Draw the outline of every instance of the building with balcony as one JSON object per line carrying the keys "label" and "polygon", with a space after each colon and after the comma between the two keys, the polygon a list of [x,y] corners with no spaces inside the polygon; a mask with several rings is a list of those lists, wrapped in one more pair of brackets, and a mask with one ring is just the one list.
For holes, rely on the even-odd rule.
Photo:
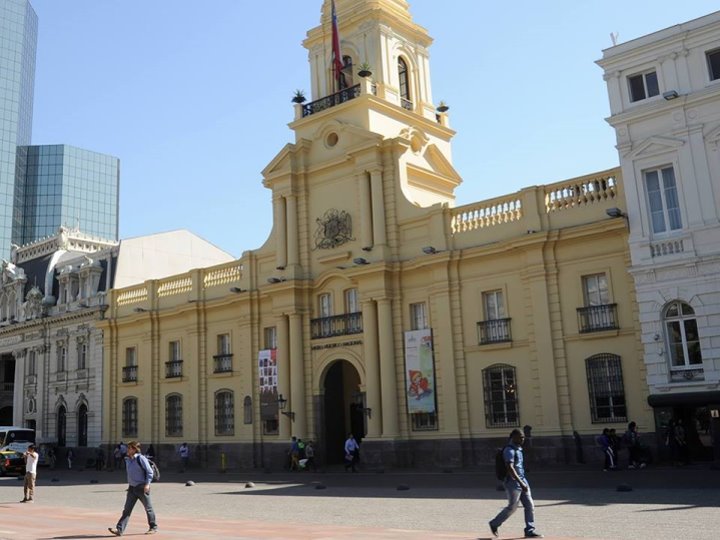
{"label": "building with balcony", "polygon": [[118,240],[118,212],[119,160],[111,156],[63,145],[31,145],[38,22],[37,16],[28,0],[4,0],[0,5],[0,19],[3,31],[0,49],[0,125],[0,259],[8,259],[12,245],[23,245],[53,235],[60,226],[77,227],[94,236],[114,240]]}
{"label": "building with balcony", "polygon": [[[281,467],[291,435],[316,441],[318,461],[340,463],[348,431],[362,441],[364,463],[380,466],[470,466],[488,462],[514,427],[527,429],[534,461],[563,462],[575,454],[574,434],[594,445],[594,437],[606,426],[623,431],[629,419],[652,431],[633,280],[626,270],[629,260],[627,223],[616,211],[626,201],[621,169],[611,169],[462,206],[455,205],[455,191],[462,180],[452,165],[451,142],[454,135],[446,108],[433,104],[429,59],[430,36],[413,21],[405,0],[337,0],[344,65],[342,86],[328,67],[330,63],[330,0],[322,2],[321,24],[307,34],[313,97],[308,105],[295,105],[294,141],[281,149],[262,173],[272,199],[274,227],[266,243],[235,261],[111,291],[105,320],[98,321],[106,343],[103,440],[107,443],[136,436],[152,444],[162,459],[175,459],[175,447],[187,440],[201,463],[215,463],[224,452],[230,466]],[[362,77],[348,66],[372,65],[372,77]]]}
{"label": "building with balcony", "polygon": [[[51,237],[12,250],[12,262],[4,261],[0,269],[0,415],[0,424],[35,428],[38,442],[77,448],[77,456],[94,457],[94,450],[82,450],[100,444],[102,423],[103,355],[103,334],[96,324],[107,311],[107,293],[114,286],[125,286],[192,268],[233,260],[231,256],[187,231],[177,231],[129,239],[119,242],[101,239],[73,230],[61,229]],[[122,380],[137,380],[137,360],[128,351]]]}
{"label": "building with balcony", "polygon": [[599,65],[603,68],[610,98],[611,115],[608,120],[616,131],[630,231],[631,272],[635,282],[650,403],[655,413],[656,432],[662,438],[680,421],[693,459],[701,459],[720,458],[720,264],[720,48],[720,11],[605,50]]}

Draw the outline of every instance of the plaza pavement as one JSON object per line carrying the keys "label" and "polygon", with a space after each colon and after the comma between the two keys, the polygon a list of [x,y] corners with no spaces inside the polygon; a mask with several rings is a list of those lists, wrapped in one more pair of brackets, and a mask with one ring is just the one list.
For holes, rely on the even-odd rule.
{"label": "plaza pavement", "polygon": [[[349,474],[336,470],[325,473],[265,473],[261,471],[228,472],[224,474],[195,470],[182,474],[163,470],[162,479],[152,490],[160,531],[156,539],[276,539],[321,540],[490,539],[487,523],[504,504],[504,495],[498,491],[491,471],[418,472],[394,471]],[[716,540],[720,526],[720,472],[706,467],[660,468],[612,473],[584,468],[545,468],[529,474],[535,500],[538,530],[549,539],[570,540],[578,538],[601,540],[621,539]],[[0,478],[0,539],[66,540],[111,537],[106,528],[115,525],[124,501],[125,478],[123,472],[54,471],[39,469],[35,504],[22,504],[22,483],[13,477]],[[147,526],[141,505],[137,506],[125,536],[145,538]],[[522,508],[500,530],[502,540],[522,538]],[[622,493],[615,488],[623,483],[633,489]],[[194,480],[195,486],[185,486],[186,480]]]}

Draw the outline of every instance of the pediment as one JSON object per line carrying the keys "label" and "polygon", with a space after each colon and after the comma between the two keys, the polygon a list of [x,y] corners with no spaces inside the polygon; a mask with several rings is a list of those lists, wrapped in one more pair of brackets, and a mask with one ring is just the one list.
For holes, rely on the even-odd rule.
{"label": "pediment", "polygon": [[456,180],[459,185],[462,181],[461,177],[452,164],[439,149],[436,145],[430,143],[426,148],[423,156],[432,169],[437,173],[447,178]]}
{"label": "pediment", "polygon": [[291,155],[294,145],[289,143],[278,153],[262,171],[262,174],[265,179],[271,178],[279,173],[287,171],[290,169]]}
{"label": "pediment", "polygon": [[632,159],[640,157],[647,157],[669,152],[681,147],[685,144],[685,141],[675,138],[657,136],[653,136],[633,146],[633,148],[623,157]]}

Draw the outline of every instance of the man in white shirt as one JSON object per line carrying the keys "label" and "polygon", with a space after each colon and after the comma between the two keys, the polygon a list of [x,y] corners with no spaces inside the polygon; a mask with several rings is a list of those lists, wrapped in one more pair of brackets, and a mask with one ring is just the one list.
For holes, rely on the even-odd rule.
{"label": "man in white shirt", "polygon": [[359,445],[351,432],[345,442],[344,451],[345,449],[345,470],[347,471],[351,468],[353,472],[357,472],[356,465],[359,460]]}
{"label": "man in white shirt", "polygon": [[35,445],[31,444],[23,455],[25,462],[26,470],[24,482],[24,497],[21,503],[34,503],[34,492],[36,477],[37,465],[39,457],[36,451]]}

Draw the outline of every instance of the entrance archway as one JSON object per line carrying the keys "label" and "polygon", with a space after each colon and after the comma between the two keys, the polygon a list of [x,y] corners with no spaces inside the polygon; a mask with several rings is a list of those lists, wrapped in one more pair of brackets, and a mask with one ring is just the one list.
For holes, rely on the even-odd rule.
{"label": "entrance archway", "polygon": [[323,428],[326,462],[330,464],[342,463],[344,459],[344,442],[348,433],[352,432],[357,440],[361,441],[365,434],[365,420],[362,406],[357,404],[360,387],[360,376],[352,364],[344,360],[339,360],[332,364],[326,372],[324,383],[324,423]]}

